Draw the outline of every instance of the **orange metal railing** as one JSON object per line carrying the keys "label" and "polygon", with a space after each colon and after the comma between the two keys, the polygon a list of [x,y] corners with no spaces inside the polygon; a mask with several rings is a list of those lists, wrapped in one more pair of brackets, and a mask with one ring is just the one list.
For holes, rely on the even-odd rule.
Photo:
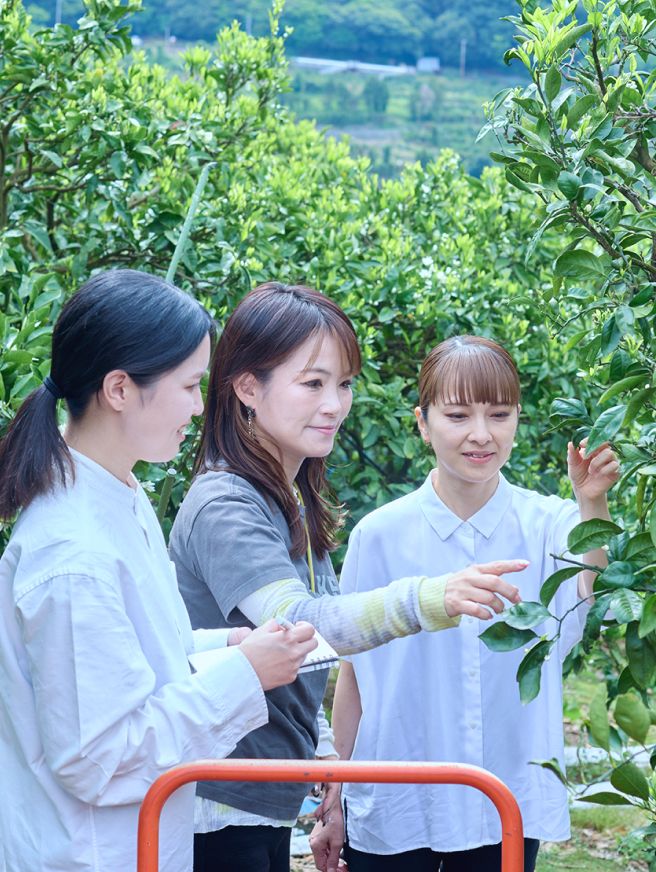
{"label": "orange metal railing", "polygon": [[159,854],[158,849],[160,816],[164,803],[175,790],[187,783],[202,780],[306,782],[334,782],[447,783],[467,785],[482,791],[495,805],[501,819],[502,831],[502,872],[523,872],[524,841],[520,810],[512,793],[500,779],[483,769],[471,765],[422,762],[330,761],[303,761],[247,759],[228,759],[184,764],[174,768],[157,779],[146,794],[139,814],[137,872],[158,872]]}

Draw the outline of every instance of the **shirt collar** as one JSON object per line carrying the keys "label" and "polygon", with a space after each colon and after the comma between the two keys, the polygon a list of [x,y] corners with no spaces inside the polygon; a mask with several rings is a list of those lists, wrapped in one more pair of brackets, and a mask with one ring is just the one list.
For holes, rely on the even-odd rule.
{"label": "shirt collar", "polygon": [[490,537],[501,521],[510,504],[512,494],[511,487],[502,474],[499,475],[499,483],[495,492],[485,505],[465,522],[448,508],[436,493],[433,487],[431,472],[419,490],[420,505],[427,520],[432,527],[442,540],[447,540],[462,524],[469,524],[486,538]]}
{"label": "shirt collar", "polygon": [[135,506],[140,489],[134,478],[136,488],[131,487],[117,478],[102,466],[87,456],[69,447],[70,452],[74,460],[76,469],[76,475],[81,476],[84,481],[90,483],[99,496],[131,508]]}

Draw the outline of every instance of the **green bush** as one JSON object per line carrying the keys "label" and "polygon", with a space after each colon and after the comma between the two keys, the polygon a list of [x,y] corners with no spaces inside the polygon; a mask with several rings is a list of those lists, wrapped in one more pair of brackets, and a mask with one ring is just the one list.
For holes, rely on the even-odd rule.
{"label": "green bush", "polygon": [[[214,50],[194,48],[185,55],[186,76],[170,77],[138,53],[125,62],[130,46],[123,19],[130,9],[113,0],[91,0],[79,26],[32,31],[19,1],[3,5],[0,35],[0,103],[4,122],[0,168],[0,293],[4,299],[1,318],[0,420],[5,427],[19,403],[47,372],[50,329],[66,296],[96,269],[125,266],[166,273],[202,166],[212,163],[201,206],[174,279],[195,293],[220,321],[255,283],[272,278],[315,285],[335,298],[353,318],[362,341],[366,368],[356,388],[356,403],[333,459],[331,482],[356,519],[375,506],[413,487],[430,467],[412,420],[419,363],[431,345],[445,336],[468,330],[493,335],[513,349],[525,381],[524,422],[510,471],[511,478],[545,490],[559,489],[565,438],[554,432],[545,436],[549,398],[569,391],[577,376],[576,364],[549,335],[548,323],[561,315],[536,303],[549,286],[550,244],[546,239],[528,267],[523,262],[536,211],[530,197],[516,192],[498,171],[487,171],[479,181],[466,176],[454,155],[446,153],[424,169],[411,165],[400,180],[381,183],[369,174],[367,160],[351,158],[347,146],[322,137],[310,122],[296,122],[276,101],[287,80],[282,42],[274,12],[270,37],[253,39],[234,26],[220,33]],[[189,444],[168,477],[165,469],[146,465],[140,471],[159,505],[165,530],[186,489],[193,446]]]}

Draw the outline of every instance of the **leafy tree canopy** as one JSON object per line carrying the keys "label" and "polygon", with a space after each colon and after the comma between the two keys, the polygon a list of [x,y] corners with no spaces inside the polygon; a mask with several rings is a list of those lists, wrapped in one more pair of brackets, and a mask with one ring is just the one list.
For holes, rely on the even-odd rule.
{"label": "leafy tree canopy", "polygon": [[[503,52],[511,43],[512,27],[499,19],[513,12],[513,0],[435,0],[287,0],[281,20],[282,25],[294,28],[289,40],[289,52],[293,54],[384,62],[414,62],[423,55],[438,55],[445,65],[459,65],[460,40],[467,39],[467,67],[481,69],[500,66]],[[217,31],[237,18],[244,27],[249,26],[256,35],[265,35],[269,28],[270,0],[207,0],[200,4],[187,0],[144,0],[143,11],[134,22],[134,32],[142,36],[161,36],[166,33],[191,41],[213,41]],[[33,0],[28,6],[40,23],[52,24],[55,0]],[[81,13],[83,0],[63,0],[63,17],[71,25]]]}

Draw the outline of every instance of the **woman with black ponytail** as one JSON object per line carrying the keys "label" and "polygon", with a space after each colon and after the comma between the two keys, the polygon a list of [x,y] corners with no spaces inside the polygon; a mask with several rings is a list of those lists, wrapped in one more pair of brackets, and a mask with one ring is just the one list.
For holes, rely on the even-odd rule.
{"label": "woman with black ponytail", "polygon": [[[51,373],[22,405],[0,445],[0,518],[8,522],[20,513],[0,565],[0,866],[3,872],[123,872],[135,869],[138,807],[152,781],[170,766],[196,758],[226,756],[245,734],[268,720],[263,691],[292,681],[305,655],[316,645],[308,623],[284,631],[273,621],[260,630],[192,630],[153,510],[131,471],[136,461],[166,462],[176,454],[192,416],[202,412],[200,381],[208,365],[212,323],[205,310],[189,296],[160,278],[122,269],[94,276],[64,307],[53,332]],[[187,872],[191,864],[194,789],[191,784],[175,793],[165,808],[160,843],[160,870]],[[65,401],[68,418],[63,434],[57,426],[57,401]]]}

